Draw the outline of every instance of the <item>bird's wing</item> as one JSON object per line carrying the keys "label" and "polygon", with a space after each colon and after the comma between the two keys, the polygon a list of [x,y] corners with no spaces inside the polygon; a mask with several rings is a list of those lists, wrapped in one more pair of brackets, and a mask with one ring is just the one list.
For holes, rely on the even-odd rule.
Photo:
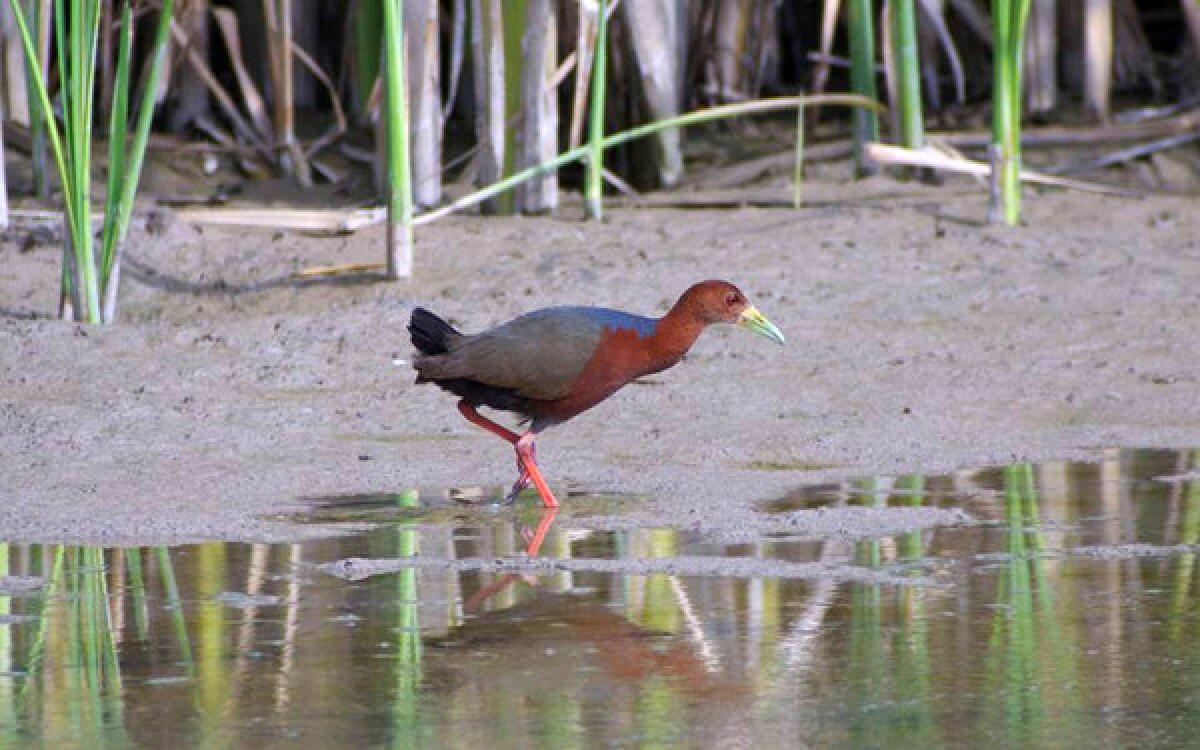
{"label": "bird's wing", "polygon": [[603,326],[589,316],[576,314],[568,308],[550,308],[525,315],[507,323],[464,340],[453,351],[454,368],[464,377],[493,386],[511,389],[526,398],[550,400],[564,397],[597,348],[603,335]]}
{"label": "bird's wing", "polygon": [[557,307],[535,311],[492,329],[455,342],[445,365],[450,377],[462,377],[493,386],[511,389],[524,398],[547,400],[563,398],[594,354],[606,332],[631,326],[645,334],[647,319],[599,308]]}

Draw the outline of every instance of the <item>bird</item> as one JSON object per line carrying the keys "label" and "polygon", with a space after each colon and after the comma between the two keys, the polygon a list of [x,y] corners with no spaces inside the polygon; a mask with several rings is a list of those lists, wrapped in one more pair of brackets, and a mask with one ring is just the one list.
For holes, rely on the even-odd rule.
{"label": "bird", "polygon": [[[432,383],[459,397],[458,411],[470,422],[509,442],[515,449],[518,478],[504,500],[511,503],[532,482],[546,508],[557,508],[559,504],[536,461],[536,438],[546,429],[560,424],[597,405],[635,379],[665,370],[681,361],[705,329],[712,324],[736,324],[783,346],[784,334],[732,282],[711,279],[690,286],[663,317],[653,318],[602,307],[556,306],[535,310],[477,334],[463,334],[431,311],[417,306],[411,314],[408,330],[417,353],[412,359],[417,384]],[[519,414],[524,431],[519,434],[478,413],[479,406]]]}

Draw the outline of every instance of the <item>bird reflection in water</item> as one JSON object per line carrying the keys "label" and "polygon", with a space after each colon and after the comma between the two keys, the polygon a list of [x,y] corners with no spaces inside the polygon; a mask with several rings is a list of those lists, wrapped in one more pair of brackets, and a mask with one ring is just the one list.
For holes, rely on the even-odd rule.
{"label": "bird reflection in water", "polygon": [[[430,645],[449,647],[505,646],[505,650],[529,649],[537,671],[553,674],[555,657],[561,657],[560,667],[576,663],[579,649],[586,649],[589,662],[595,660],[610,680],[637,682],[655,676],[676,680],[693,694],[720,689],[735,694],[747,692],[746,685],[733,685],[723,678],[719,665],[698,656],[698,645],[668,632],[645,628],[627,619],[618,609],[580,592],[555,592],[544,587],[536,574],[512,572],[479,589],[463,603],[463,611],[470,619]],[[555,519],[557,510],[550,508],[544,510],[535,528],[521,528],[527,557],[536,557]],[[488,603],[521,581],[533,588],[529,596],[513,606],[488,611]]]}

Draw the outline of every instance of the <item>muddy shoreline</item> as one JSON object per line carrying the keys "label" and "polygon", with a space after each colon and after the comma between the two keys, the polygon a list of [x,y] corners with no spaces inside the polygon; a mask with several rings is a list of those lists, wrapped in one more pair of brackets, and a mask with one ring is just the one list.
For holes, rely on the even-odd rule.
{"label": "muddy shoreline", "polygon": [[[509,483],[513,464],[507,446],[462,421],[446,393],[413,385],[410,372],[392,361],[411,357],[403,325],[412,306],[421,303],[470,331],[546,304],[601,304],[657,315],[692,281],[719,276],[737,282],[789,337],[786,350],[733,330],[708,332],[685,362],[544,436],[538,452],[553,485],[642,495],[620,518],[629,527],[692,526],[734,534],[755,529],[758,505],[807,483],[874,474],[944,472],[1019,459],[1089,458],[1112,446],[1189,447],[1200,445],[1200,217],[1190,196],[1133,200],[1051,192],[1027,199],[1024,227],[982,227],[983,194],[876,180],[849,185],[815,183],[805,191],[812,208],[713,210],[616,209],[600,225],[563,218],[455,218],[420,229],[415,280],[396,284],[351,280],[229,293],[231,288],[322,264],[376,262],[383,254],[379,228],[333,239],[267,231],[203,228],[160,220],[153,235],[136,228],[129,255],[157,274],[129,274],[123,287],[121,324],[104,329],[26,317],[52,313],[60,249],[10,232],[0,249],[4,272],[0,322],[0,536],[5,540],[143,544],[217,539],[280,540],[330,532],[327,527],[264,520],[304,509],[311,497]],[[854,530],[869,535],[875,520],[864,518]]]}

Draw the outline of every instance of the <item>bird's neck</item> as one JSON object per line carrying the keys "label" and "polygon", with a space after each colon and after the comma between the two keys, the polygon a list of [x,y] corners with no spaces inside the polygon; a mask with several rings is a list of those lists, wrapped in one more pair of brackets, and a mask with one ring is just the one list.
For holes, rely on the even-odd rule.
{"label": "bird's neck", "polygon": [[676,361],[689,351],[706,326],[692,311],[677,305],[659,320],[649,342],[657,352]]}

